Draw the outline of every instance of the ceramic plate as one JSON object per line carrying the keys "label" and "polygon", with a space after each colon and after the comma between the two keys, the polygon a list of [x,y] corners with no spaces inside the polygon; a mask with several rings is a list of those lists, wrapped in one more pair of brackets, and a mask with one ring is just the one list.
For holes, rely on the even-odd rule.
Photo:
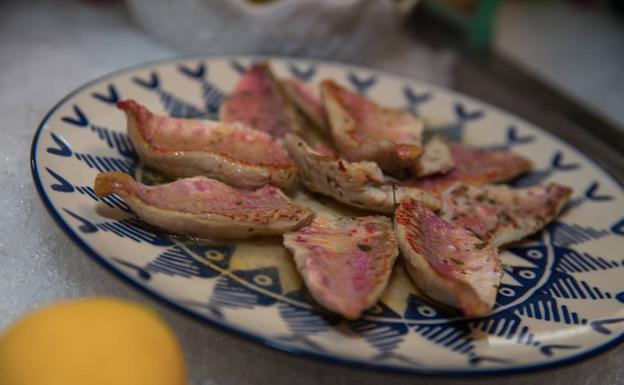
{"label": "ceramic plate", "polygon": [[[624,246],[624,196],[621,185],[578,150],[524,120],[472,98],[433,85],[361,67],[300,59],[270,58],[276,72],[282,76],[293,76],[309,83],[331,77],[384,104],[405,108],[426,119],[430,127],[473,146],[513,150],[533,160],[536,171],[514,182],[515,186],[528,186],[548,180],[572,186],[576,190],[562,217],[537,235],[501,253],[505,272],[493,314],[485,318],[469,319],[442,315],[417,293],[401,266],[397,266],[381,301],[357,321],[348,322],[323,311],[311,301],[288,253],[281,245],[281,239],[210,244],[168,237],[149,230],[117,197],[97,198],[91,186],[97,172],[119,170],[148,182],[154,177],[139,165],[125,132],[125,116],[114,106],[119,99],[134,98],[156,112],[179,117],[214,117],[221,101],[233,87],[241,72],[255,59],[248,57],[193,57],[143,65],[108,75],[81,87],[60,101],[43,119],[36,132],[32,147],[32,172],[41,198],[57,222],[85,252],[134,286],[202,321],[271,347],[297,354],[370,368],[438,374],[478,374],[536,369],[577,361],[613,346],[622,339],[624,328],[624,275],[622,250]],[[338,205],[303,197],[304,202],[321,210],[343,210]]]}

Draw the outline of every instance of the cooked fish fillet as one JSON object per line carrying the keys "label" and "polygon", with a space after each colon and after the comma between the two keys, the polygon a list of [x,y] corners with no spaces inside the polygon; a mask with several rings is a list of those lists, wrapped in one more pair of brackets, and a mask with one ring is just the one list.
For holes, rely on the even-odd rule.
{"label": "cooked fish fillet", "polygon": [[296,79],[290,78],[282,81],[283,86],[286,93],[303,114],[318,128],[325,132],[329,132],[327,118],[320,94],[315,89]]}
{"label": "cooked fish fillet", "polygon": [[440,136],[432,136],[424,145],[422,155],[418,158],[416,160],[413,167],[413,174],[418,177],[422,177],[447,173],[455,167],[455,163],[449,146]]}
{"label": "cooked fish fillet", "polygon": [[374,162],[363,161],[359,162],[349,162],[341,159],[330,152],[321,152],[313,150],[302,140],[294,134],[288,134],[285,139],[286,146],[290,155],[297,165],[300,179],[307,188],[315,192],[329,196],[348,205],[388,214],[393,213],[396,206],[402,199],[411,198],[425,202],[428,206],[435,208],[439,207],[439,201],[431,195],[418,188],[410,187],[395,186],[385,178],[382,172]]}
{"label": "cooked fish fillet", "polygon": [[326,110],[332,138],[336,147],[345,158],[350,161],[361,161],[366,160],[376,162],[385,173],[397,173],[413,167],[414,161],[422,154],[422,136],[424,128],[424,123],[407,112],[396,109],[384,108],[356,93],[348,90],[330,80],[326,80],[321,83],[322,99]]}
{"label": "cooked fish fillet", "polygon": [[531,170],[531,164],[529,160],[517,154],[507,151],[490,151],[482,150],[458,144],[450,144],[451,153],[455,166],[451,171],[443,175],[437,175],[416,179],[414,185],[434,194],[440,194],[447,189],[456,183],[461,182],[471,185],[480,185],[489,183],[501,182],[512,179]]}
{"label": "cooked fish fillet", "polygon": [[153,114],[146,108],[133,100],[118,102],[117,107],[126,112],[128,134],[141,160],[148,166],[174,177],[187,177],[202,175],[220,180],[237,187],[250,189],[270,184],[280,187],[289,184],[296,174],[296,168],[282,148],[269,134],[238,124],[201,120],[172,118]]}
{"label": "cooked fish fillet", "polygon": [[400,249],[404,258],[406,268],[418,288],[427,296],[442,303],[461,309],[466,316],[482,316],[490,313],[495,303],[497,292],[502,276],[501,262],[496,248],[484,242],[468,231],[445,221],[420,202],[413,200],[404,200],[395,213],[395,228]]}
{"label": "cooked fish fillet", "polygon": [[319,214],[311,224],[292,233],[284,234],[284,244],[292,253],[299,271],[303,278],[310,293],[318,303],[330,310],[340,314],[349,319],[358,319],[363,311],[376,303],[387,284],[398,253],[397,244],[390,219],[383,216],[373,216],[353,218],[337,218],[324,214]]}
{"label": "cooked fish fillet", "polygon": [[227,122],[240,122],[254,128],[268,133],[277,138],[282,138],[286,133],[300,131],[303,123],[293,104],[287,96],[267,63],[261,63],[252,66],[239,80],[233,92],[222,103],[219,110],[220,120]]}
{"label": "cooked fish fillet", "polygon": [[442,217],[447,221],[471,231],[483,240],[495,246],[500,246],[504,244],[519,240],[542,229],[546,224],[555,219],[572,194],[571,188],[554,183],[550,184],[518,189],[503,185],[468,186],[460,184],[446,191],[442,196]]}
{"label": "cooked fish fillet", "polygon": [[211,238],[247,238],[256,236],[275,235],[295,230],[309,223],[315,215],[311,211],[294,203],[277,188],[270,186],[265,186],[254,191],[239,190],[218,181],[201,176],[178,180],[172,183],[156,186],[147,186],[137,182],[128,175],[117,172],[110,172],[97,175],[94,188],[97,196],[106,196],[114,193],[121,196],[137,215],[148,223],[172,233]]}

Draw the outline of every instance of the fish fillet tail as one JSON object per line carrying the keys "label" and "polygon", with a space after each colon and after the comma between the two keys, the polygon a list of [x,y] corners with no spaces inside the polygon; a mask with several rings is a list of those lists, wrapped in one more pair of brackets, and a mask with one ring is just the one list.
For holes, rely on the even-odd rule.
{"label": "fish fillet tail", "polygon": [[134,119],[137,121],[147,120],[152,114],[146,107],[138,103],[132,99],[128,99],[120,101],[116,104],[117,108],[123,110],[129,118]]}
{"label": "fish fillet tail", "polygon": [[479,317],[488,315],[492,312],[492,308],[482,301],[472,287],[460,281],[451,281],[452,289],[456,293],[458,301],[458,306],[466,317]]}
{"label": "fish fillet tail", "polygon": [[102,197],[118,192],[121,190],[125,190],[124,185],[130,185],[134,183],[134,182],[131,176],[127,174],[119,172],[107,172],[98,174],[95,180],[94,185],[94,189],[97,196]]}

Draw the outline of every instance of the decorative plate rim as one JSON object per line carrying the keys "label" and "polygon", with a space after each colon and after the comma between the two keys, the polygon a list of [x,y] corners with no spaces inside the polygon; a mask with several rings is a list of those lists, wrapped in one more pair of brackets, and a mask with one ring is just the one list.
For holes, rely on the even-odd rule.
{"label": "decorative plate rim", "polygon": [[[47,211],[66,235],[90,257],[127,284],[154,299],[168,306],[174,310],[192,319],[219,329],[239,338],[254,342],[282,353],[287,353],[332,364],[388,373],[414,374],[437,377],[482,376],[495,376],[534,372],[568,366],[597,356],[615,347],[624,341],[624,331],[609,341],[575,355],[539,364],[526,364],[508,368],[442,369],[430,369],[419,367],[408,367],[369,363],[328,354],[317,353],[286,344],[270,337],[247,331],[227,323],[207,318],[200,313],[181,305],[152,289],[137,282],[97,252],[74,231],[60,215],[46,193],[41,180],[37,160],[37,145],[50,117],[71,98],[85,89],[110,77],[161,64],[178,62],[183,60],[203,58],[207,60],[224,59],[257,59],[298,60],[316,63],[351,67],[363,70],[372,70],[381,74],[387,74],[408,79],[413,77],[393,71],[374,67],[350,63],[282,55],[228,55],[190,54],[143,62],[128,66],[97,77],[74,89],[57,102],[39,121],[32,140],[30,155],[31,174],[39,196]],[[461,97],[474,100],[490,108],[536,127],[545,135],[562,142],[573,148],[583,158],[593,166],[601,170],[624,191],[624,182],[615,177],[612,172],[588,155],[581,149],[571,145],[567,140],[516,114],[482,100],[441,85],[415,78],[413,79]]]}

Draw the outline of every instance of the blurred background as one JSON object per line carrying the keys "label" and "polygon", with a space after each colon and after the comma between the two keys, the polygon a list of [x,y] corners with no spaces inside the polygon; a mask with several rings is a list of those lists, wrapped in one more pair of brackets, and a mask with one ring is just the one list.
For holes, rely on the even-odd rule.
{"label": "blurred background", "polygon": [[[319,58],[357,63],[394,71],[458,89],[527,116],[526,91],[533,107],[545,111],[556,111],[611,147],[623,139],[624,110],[624,2],[617,0],[213,0],[47,0],[0,0],[0,87],[11,90],[10,100],[25,102],[37,97],[45,107],[91,78],[135,63],[190,53],[223,54],[273,54]],[[47,90],[44,94],[37,91],[43,84]]]}

